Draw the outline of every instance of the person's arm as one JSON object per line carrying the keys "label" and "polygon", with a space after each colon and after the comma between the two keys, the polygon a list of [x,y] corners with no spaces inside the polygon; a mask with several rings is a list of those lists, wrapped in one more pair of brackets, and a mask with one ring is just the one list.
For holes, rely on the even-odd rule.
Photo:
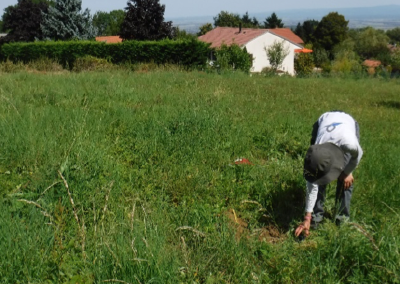
{"label": "person's arm", "polygon": [[303,223],[298,226],[295,232],[295,236],[298,237],[304,230],[304,235],[307,237],[309,234],[309,230],[310,230],[312,215],[311,217],[311,212],[307,212],[305,216],[304,215],[304,219]]}
{"label": "person's arm", "polygon": [[318,191],[318,185],[311,183],[307,181],[307,182],[306,203],[305,212],[309,212],[309,213],[313,212],[313,209],[315,205],[317,199]]}
{"label": "person's arm", "polygon": [[349,157],[348,162],[338,179],[343,182],[344,186],[345,191],[346,190],[351,187],[354,181],[354,177],[353,177],[352,173],[355,169],[359,163],[363,154],[363,152],[359,144],[357,143],[352,145],[346,144],[347,145],[342,145],[342,148]]}
{"label": "person's arm", "polygon": [[305,210],[305,214],[303,223],[299,225],[295,232],[295,236],[298,237],[304,230],[305,236],[308,236],[311,223],[311,215],[316,202],[318,191],[318,185],[311,183],[307,181],[306,205]]}

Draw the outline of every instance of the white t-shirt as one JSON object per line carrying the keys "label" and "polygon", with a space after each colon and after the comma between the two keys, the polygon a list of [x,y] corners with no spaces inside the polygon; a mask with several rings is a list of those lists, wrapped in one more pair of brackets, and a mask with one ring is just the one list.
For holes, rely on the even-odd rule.
{"label": "white t-shirt", "polygon": [[[363,153],[357,138],[356,131],[355,120],[349,115],[343,112],[328,112],[323,114],[322,114],[318,120],[318,132],[315,144],[321,144],[329,142],[335,144],[341,148],[344,153],[349,153],[351,157],[350,160],[343,171],[347,175],[353,172],[359,163]],[[317,198],[318,190],[318,185],[311,183],[307,181],[306,211],[307,212],[312,212]]]}

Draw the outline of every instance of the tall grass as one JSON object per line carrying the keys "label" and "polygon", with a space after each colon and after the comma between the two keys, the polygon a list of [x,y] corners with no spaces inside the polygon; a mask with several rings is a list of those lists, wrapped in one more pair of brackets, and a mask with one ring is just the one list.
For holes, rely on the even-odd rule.
{"label": "tall grass", "polygon": [[[0,75],[0,192],[1,199],[0,224],[0,278],[3,283],[86,283],[179,283],[357,283],[399,283],[400,168],[399,153],[400,82],[396,80],[327,78],[253,77],[239,73],[218,75],[199,72],[188,73],[176,71],[137,73],[116,71],[93,73],[34,74],[25,72]],[[311,126],[321,113],[333,109],[341,109],[352,114],[361,125],[361,144],[366,154],[355,174],[356,182],[352,206],[351,222],[338,228],[328,219],[321,229],[300,244],[293,236],[293,228],[302,218],[305,185],[302,176],[302,160],[310,139]],[[329,189],[328,216],[333,210],[333,187]],[[235,165],[236,158],[247,158],[253,165]]]}

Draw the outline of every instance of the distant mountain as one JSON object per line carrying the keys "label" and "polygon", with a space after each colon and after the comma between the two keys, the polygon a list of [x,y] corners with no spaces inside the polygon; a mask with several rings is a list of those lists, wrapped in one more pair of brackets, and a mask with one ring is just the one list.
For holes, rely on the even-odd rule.
{"label": "distant mountain", "polygon": [[[295,27],[300,22],[311,19],[320,20],[326,15],[331,12],[337,12],[345,16],[346,20],[349,20],[349,28],[359,28],[369,26],[376,28],[385,30],[400,27],[400,5],[387,5],[385,6],[349,8],[325,9],[309,9],[285,10],[275,11],[278,17],[281,18],[287,27]],[[216,15],[211,16],[180,18],[175,18],[167,19],[173,21],[174,25],[193,33],[198,32],[200,26],[206,23],[214,23],[213,19]],[[249,13],[251,17],[255,17],[262,23],[273,11],[257,13]]]}

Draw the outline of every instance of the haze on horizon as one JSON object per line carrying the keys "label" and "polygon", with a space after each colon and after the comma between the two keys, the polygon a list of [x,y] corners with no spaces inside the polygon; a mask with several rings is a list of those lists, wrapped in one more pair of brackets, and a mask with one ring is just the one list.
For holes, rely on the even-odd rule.
{"label": "haze on horizon", "polygon": [[[205,0],[201,1],[187,0],[160,0],[160,3],[166,5],[165,18],[172,18],[196,17],[207,16],[215,16],[222,11],[226,11],[243,15],[246,11],[250,14],[264,12],[268,13],[277,12],[284,10],[290,10],[299,9],[304,10],[323,9],[328,8],[333,10],[343,8],[366,7],[389,5],[396,5],[398,1],[390,0],[354,0],[350,1],[346,0],[338,0],[333,2],[309,0],[298,1],[298,0],[275,1],[267,5],[264,0],[253,0],[249,1],[237,0]],[[115,0],[111,1],[107,0],[82,0],[82,5],[83,9],[89,8],[92,14],[98,11],[106,11],[108,12],[112,10],[123,9],[127,6],[127,0]],[[0,7],[0,15],[2,15],[5,7],[17,4],[18,0],[1,0]]]}

